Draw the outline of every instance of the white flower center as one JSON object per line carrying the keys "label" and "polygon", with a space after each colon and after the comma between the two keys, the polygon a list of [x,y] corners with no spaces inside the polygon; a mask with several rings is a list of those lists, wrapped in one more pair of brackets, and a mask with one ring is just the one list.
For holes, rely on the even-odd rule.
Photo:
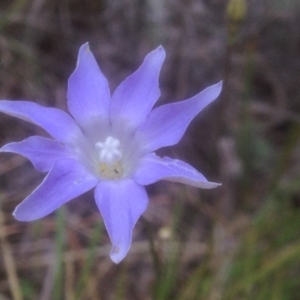
{"label": "white flower center", "polygon": [[107,179],[116,179],[120,178],[123,174],[123,170],[122,166],[121,161],[123,155],[120,148],[121,144],[119,140],[109,135],[104,142],[96,142],[95,146],[99,153],[99,171],[101,176]]}
{"label": "white flower center", "polygon": [[122,158],[122,153],[120,149],[120,141],[110,136],[108,136],[104,142],[97,142],[95,146],[98,151],[99,149],[99,158],[100,162],[104,163],[111,164],[117,160],[118,160]]}

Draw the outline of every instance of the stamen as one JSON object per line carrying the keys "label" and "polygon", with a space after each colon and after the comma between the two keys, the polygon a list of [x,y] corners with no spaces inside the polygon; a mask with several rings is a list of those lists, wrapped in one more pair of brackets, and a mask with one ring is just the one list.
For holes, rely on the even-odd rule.
{"label": "stamen", "polygon": [[99,171],[101,176],[107,179],[117,179],[121,177],[123,173],[123,169],[121,164],[120,162],[116,162],[112,165],[110,165],[102,163],[99,164]]}
{"label": "stamen", "polygon": [[103,142],[99,142],[95,144],[96,149],[99,150],[99,166],[98,170],[99,170],[101,176],[107,179],[116,179],[121,177],[123,173],[123,170],[121,162],[122,154],[120,147],[120,141],[110,136]]}

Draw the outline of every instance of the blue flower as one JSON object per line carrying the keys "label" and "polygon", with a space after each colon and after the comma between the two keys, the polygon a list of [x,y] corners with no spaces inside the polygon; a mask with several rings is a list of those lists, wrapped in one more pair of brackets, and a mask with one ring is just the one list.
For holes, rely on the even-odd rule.
{"label": "blue flower", "polygon": [[1,147],[0,152],[13,152],[27,157],[38,171],[49,172],[42,183],[24,200],[16,208],[13,214],[18,221],[32,221],[46,216],[70,200],[94,188],[96,203],[101,213],[112,244],[111,259],[118,264],[126,255],[130,248],[134,225],[147,208],[148,198],[144,186],[162,179],[191,185],[199,188],[210,189],[218,186],[219,184],[207,181],[205,177],[190,165],[180,160],[157,156],[154,151],[162,147],[174,145],[180,140],[192,119],[204,108],[219,96],[222,86],[221,82],[211,86],[188,100],[165,105],[152,109],[160,94],[158,81],[160,69],[165,58],[165,51],[161,46],[148,54],[140,67],[120,84],[111,96],[107,80],[101,72],[87,43],[80,47],[76,69],[68,80],[68,109],[71,116],[59,109],[44,107],[32,102],[0,100],[0,111],[42,127],[53,139],[37,136],[32,136],[20,142],[10,143]]}

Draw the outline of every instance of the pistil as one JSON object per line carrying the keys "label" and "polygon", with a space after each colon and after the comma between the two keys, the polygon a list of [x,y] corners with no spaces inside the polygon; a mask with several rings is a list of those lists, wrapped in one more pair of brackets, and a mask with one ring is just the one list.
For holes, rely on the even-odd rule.
{"label": "pistil", "polygon": [[99,169],[100,175],[106,179],[116,179],[120,178],[123,174],[123,170],[121,160],[122,156],[122,152],[120,148],[121,144],[119,140],[109,135],[104,142],[99,142],[94,145],[99,152]]}

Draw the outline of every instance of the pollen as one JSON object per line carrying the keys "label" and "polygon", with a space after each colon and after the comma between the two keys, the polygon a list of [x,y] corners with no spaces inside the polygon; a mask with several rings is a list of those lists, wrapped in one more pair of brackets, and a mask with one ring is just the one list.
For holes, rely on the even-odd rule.
{"label": "pollen", "polygon": [[99,170],[101,177],[103,177],[106,179],[111,179],[109,180],[121,178],[120,177],[123,175],[123,169],[121,163],[118,161],[112,164],[108,164],[102,163],[99,164]]}
{"label": "pollen", "polygon": [[121,160],[122,156],[121,145],[120,141],[114,137],[108,136],[104,142],[98,142],[94,145],[98,151],[99,155],[99,166],[98,170],[100,174],[100,176],[110,180],[113,179],[117,179],[123,176],[123,170]]}

